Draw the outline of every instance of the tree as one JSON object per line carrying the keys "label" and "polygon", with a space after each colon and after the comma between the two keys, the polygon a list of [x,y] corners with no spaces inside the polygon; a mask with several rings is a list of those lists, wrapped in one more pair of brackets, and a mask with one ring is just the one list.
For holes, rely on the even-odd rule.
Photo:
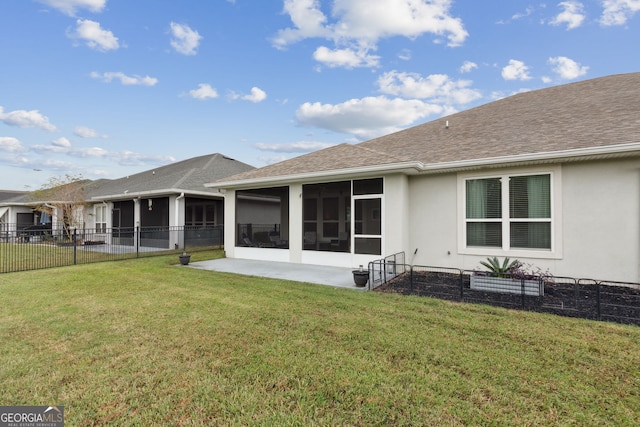
{"label": "tree", "polygon": [[67,174],[62,177],[53,177],[38,190],[33,193],[33,197],[41,204],[35,209],[48,214],[53,218],[56,216],[58,221],[62,226],[66,235],[70,237],[73,234],[71,229],[83,226],[83,214],[84,208],[87,204],[85,196],[85,191],[86,187],[91,181],[83,178],[82,174],[74,175]]}

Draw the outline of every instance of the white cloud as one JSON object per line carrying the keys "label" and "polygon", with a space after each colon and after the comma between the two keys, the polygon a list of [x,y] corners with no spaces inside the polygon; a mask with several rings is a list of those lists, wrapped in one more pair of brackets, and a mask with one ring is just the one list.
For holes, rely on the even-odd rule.
{"label": "white cloud", "polygon": [[74,135],[78,136],[82,138],[108,138],[108,136],[107,135],[98,133],[96,130],[83,126],[77,126],[74,131]]}
{"label": "white cloud", "polygon": [[553,68],[553,72],[557,74],[561,78],[565,80],[570,80],[575,79],[582,76],[586,74],[589,68],[588,66],[583,66],[569,58],[561,56],[549,58],[548,62]]}
{"label": "white cloud", "polygon": [[566,24],[568,30],[577,28],[581,26],[586,16],[584,13],[584,6],[580,1],[570,0],[559,3],[558,6],[564,9],[564,10],[549,22],[553,25],[561,25]]}
{"label": "white cloud", "polygon": [[303,141],[298,142],[278,144],[256,143],[255,147],[262,151],[289,153],[306,153],[326,148],[335,144],[321,142]]}
{"label": "white cloud", "polygon": [[92,78],[99,79],[103,81],[108,83],[114,80],[120,80],[121,84],[126,85],[133,85],[154,86],[158,83],[158,79],[147,76],[142,77],[137,75],[129,76],[121,72],[106,72],[101,74],[93,71],[90,75]]}
{"label": "white cloud", "polygon": [[361,139],[367,139],[386,134],[398,130],[403,126],[409,125],[432,114],[440,114],[446,111],[444,107],[434,104],[429,104],[419,100],[390,99],[384,96],[353,99],[339,104],[303,103],[296,112],[296,119],[299,124],[327,129],[337,132],[352,134]]}
{"label": "white cloud", "polygon": [[139,166],[149,164],[164,164],[174,162],[177,160],[171,156],[161,156],[144,154],[128,151],[123,151],[121,152],[109,153],[109,158],[124,166]]}
{"label": "white cloud", "polygon": [[31,150],[38,153],[46,153],[69,154],[71,155],[78,150],[73,148],[71,143],[68,139],[64,137],[60,137],[52,141],[50,145],[42,145],[40,144],[30,147]]}
{"label": "white cloud", "polygon": [[232,93],[230,95],[232,99],[240,99],[248,101],[255,103],[259,103],[267,98],[267,93],[257,87],[252,87],[251,94],[243,95]]}
{"label": "white cloud", "polygon": [[58,147],[68,148],[71,147],[71,143],[68,139],[64,137],[61,137],[57,139],[52,141],[52,145]]}
{"label": "white cloud", "polygon": [[522,81],[531,79],[529,72],[529,68],[524,62],[517,60],[509,60],[509,64],[502,69],[502,77],[506,80],[520,80]]}
{"label": "white cloud", "polygon": [[172,37],[170,41],[171,46],[179,53],[185,55],[195,55],[200,42],[202,38],[198,32],[190,28],[188,25],[171,22],[170,26]]}
{"label": "white cloud", "polygon": [[600,21],[602,25],[607,26],[623,25],[630,19],[631,19],[636,12],[640,11],[640,0],[603,0],[602,2],[604,9]]}
{"label": "white cloud", "polygon": [[4,122],[5,124],[22,128],[37,128],[52,132],[56,131],[57,129],[54,125],[50,123],[48,117],[43,115],[37,110],[32,110],[28,111],[24,110],[16,110],[6,113],[4,113],[3,107],[0,106],[0,121]]}
{"label": "white cloud", "polygon": [[529,16],[534,12],[534,8],[530,6],[526,8],[524,12],[520,12],[515,14],[510,18],[513,20],[518,20]]}
{"label": "white cloud", "polygon": [[61,12],[70,16],[75,16],[77,11],[81,9],[85,9],[91,12],[96,13],[102,12],[106,4],[106,0],[37,0],[41,3],[45,4],[58,10]]}
{"label": "white cloud", "polygon": [[471,61],[465,61],[461,67],[460,68],[460,72],[462,73],[466,73],[470,72],[474,69],[477,69],[478,67],[479,66],[475,63]]}
{"label": "white cloud", "polygon": [[72,153],[74,156],[84,158],[104,158],[110,155],[110,152],[100,147],[90,147],[88,148],[83,148],[75,149]]}
{"label": "white cloud", "polygon": [[327,19],[323,12],[319,8],[319,0],[284,0],[284,12],[289,15],[295,28],[289,28],[278,31],[277,35],[273,40],[274,46],[281,48],[304,39],[317,37],[326,38],[331,38],[331,30],[325,26]]}
{"label": "white cloud", "polygon": [[78,19],[76,22],[76,28],[74,32],[67,33],[69,38],[83,40],[87,46],[93,49],[105,52],[111,50],[117,50],[120,46],[117,37],[110,31],[102,29],[100,23],[86,19]]}
{"label": "white cloud", "polygon": [[315,60],[329,67],[343,67],[349,69],[359,67],[374,67],[379,65],[380,56],[368,55],[367,50],[365,49],[354,50],[350,48],[342,49],[336,49],[332,50],[324,46],[322,46],[317,48],[313,55]]}
{"label": "white cloud", "polygon": [[432,102],[449,105],[454,104],[465,104],[480,98],[482,94],[478,91],[468,87],[473,83],[468,80],[461,80],[455,81],[443,74],[435,74],[424,77],[416,73],[407,73],[395,71],[391,71],[383,74],[377,81],[380,92],[396,96],[400,96],[406,98],[413,98],[428,99]]}
{"label": "white cloud", "polygon": [[78,166],[68,162],[52,158],[51,155],[54,154],[77,158],[88,158],[99,159],[105,161],[114,162],[120,165],[127,166],[139,166],[151,163],[156,164],[168,163],[176,160],[172,157],[143,154],[130,151],[112,152],[100,147],[75,147],[65,138],[60,138],[55,140],[49,145],[36,145],[29,147],[32,152],[49,156],[46,161],[61,163],[65,165],[68,169],[73,168],[77,170]]}
{"label": "white cloud", "polygon": [[[331,21],[323,11],[319,0],[284,0],[284,11],[291,19],[293,27],[279,30],[272,41],[275,48],[283,48],[304,39],[313,38],[322,38],[334,42],[336,46],[333,50],[327,49],[315,52],[322,57],[330,52],[346,54],[346,49],[356,53],[359,58],[373,58],[368,55],[368,50],[375,50],[377,42],[381,39],[400,36],[414,39],[425,34],[433,34],[439,44],[445,37],[449,46],[459,46],[465,41],[468,35],[461,20],[450,15],[451,0],[378,0],[374,2],[370,0],[332,0],[331,5]],[[332,61],[335,66],[345,65],[354,68],[353,60]],[[360,61],[361,66],[376,66],[378,61]]]}
{"label": "white cloud", "polygon": [[0,137],[0,151],[9,152],[19,152],[23,151],[23,147],[18,139],[13,137]]}
{"label": "white cloud", "polygon": [[217,90],[208,84],[202,83],[198,85],[198,89],[194,89],[189,91],[189,96],[196,99],[203,100],[215,98],[219,97]]}
{"label": "white cloud", "polygon": [[402,60],[407,61],[411,59],[412,58],[412,54],[411,50],[404,48],[406,49],[402,49],[398,55],[398,58]]}

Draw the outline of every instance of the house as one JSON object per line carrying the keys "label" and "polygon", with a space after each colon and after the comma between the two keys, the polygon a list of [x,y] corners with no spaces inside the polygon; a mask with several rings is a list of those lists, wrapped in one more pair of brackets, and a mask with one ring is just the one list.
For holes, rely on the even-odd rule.
{"label": "house", "polygon": [[[137,227],[162,230],[154,237],[147,238],[145,243],[154,247],[173,248],[182,245],[177,237],[167,237],[167,229],[171,227],[205,228],[224,224],[224,206],[222,193],[203,186],[206,182],[254,169],[254,167],[217,153],[196,157],[118,179],[92,181],[83,185],[85,205],[77,208],[83,212],[77,212],[77,227],[94,231],[93,238],[100,240],[113,230],[113,244],[133,245],[133,230]],[[55,215],[44,215],[37,209],[48,201],[34,199],[30,193],[17,198],[0,201],[0,209],[6,209],[6,223],[18,224],[18,228],[47,223],[55,225],[59,222]]]}
{"label": "house", "polygon": [[217,153],[192,158],[104,183],[90,191],[89,204],[90,202],[88,228],[95,228],[98,234],[103,230],[119,230],[115,243],[131,245],[134,227],[140,227],[148,230],[154,228],[160,232],[157,236],[149,236],[144,243],[148,246],[164,248],[183,247],[182,242],[177,241],[178,237],[166,237],[166,230],[171,227],[208,228],[224,224],[224,204],[222,194],[203,185],[214,176],[220,178],[254,169],[254,167]]}
{"label": "house", "polygon": [[[0,201],[0,235],[3,241],[11,241],[15,239],[21,242],[38,241],[41,236],[62,230],[66,227],[72,227],[83,226],[83,220],[85,213],[84,199],[88,196],[89,191],[107,180],[80,180],[55,186],[50,189],[31,192],[15,192],[14,197],[6,197]],[[73,211],[65,221],[61,205],[66,205],[68,209]],[[66,200],[59,200],[62,196]],[[9,194],[12,192],[3,192]]]}
{"label": "house", "polygon": [[[225,193],[225,223],[237,225],[225,228],[225,250],[228,257],[353,267],[399,252],[405,252],[408,264],[474,269],[488,256],[516,258],[557,275],[634,282],[640,281],[640,72],[594,79],[522,93],[356,145],[343,144],[209,183],[205,186]],[[239,230],[255,229],[270,230],[280,244],[267,247],[244,245]],[[267,201],[279,209],[279,221],[271,225],[257,218],[246,219],[252,206],[247,201]]]}

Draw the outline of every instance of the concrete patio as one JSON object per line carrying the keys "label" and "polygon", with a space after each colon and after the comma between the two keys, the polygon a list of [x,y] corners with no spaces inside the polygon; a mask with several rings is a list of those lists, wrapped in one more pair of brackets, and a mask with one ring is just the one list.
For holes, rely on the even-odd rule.
{"label": "concrete patio", "polygon": [[302,264],[252,260],[227,258],[189,263],[189,267],[206,270],[239,274],[243,275],[272,278],[317,284],[357,290],[363,290],[367,288],[356,287],[353,279],[352,268],[347,268]]}

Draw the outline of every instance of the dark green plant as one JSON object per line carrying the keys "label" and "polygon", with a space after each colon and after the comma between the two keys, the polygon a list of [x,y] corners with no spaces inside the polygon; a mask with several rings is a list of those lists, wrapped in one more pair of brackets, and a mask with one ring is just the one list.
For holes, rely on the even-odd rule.
{"label": "dark green plant", "polygon": [[517,259],[512,261],[509,257],[505,257],[501,264],[500,260],[496,257],[488,257],[485,261],[481,261],[480,264],[487,268],[490,272],[492,277],[509,277],[512,273],[513,269],[519,265],[519,261]]}

